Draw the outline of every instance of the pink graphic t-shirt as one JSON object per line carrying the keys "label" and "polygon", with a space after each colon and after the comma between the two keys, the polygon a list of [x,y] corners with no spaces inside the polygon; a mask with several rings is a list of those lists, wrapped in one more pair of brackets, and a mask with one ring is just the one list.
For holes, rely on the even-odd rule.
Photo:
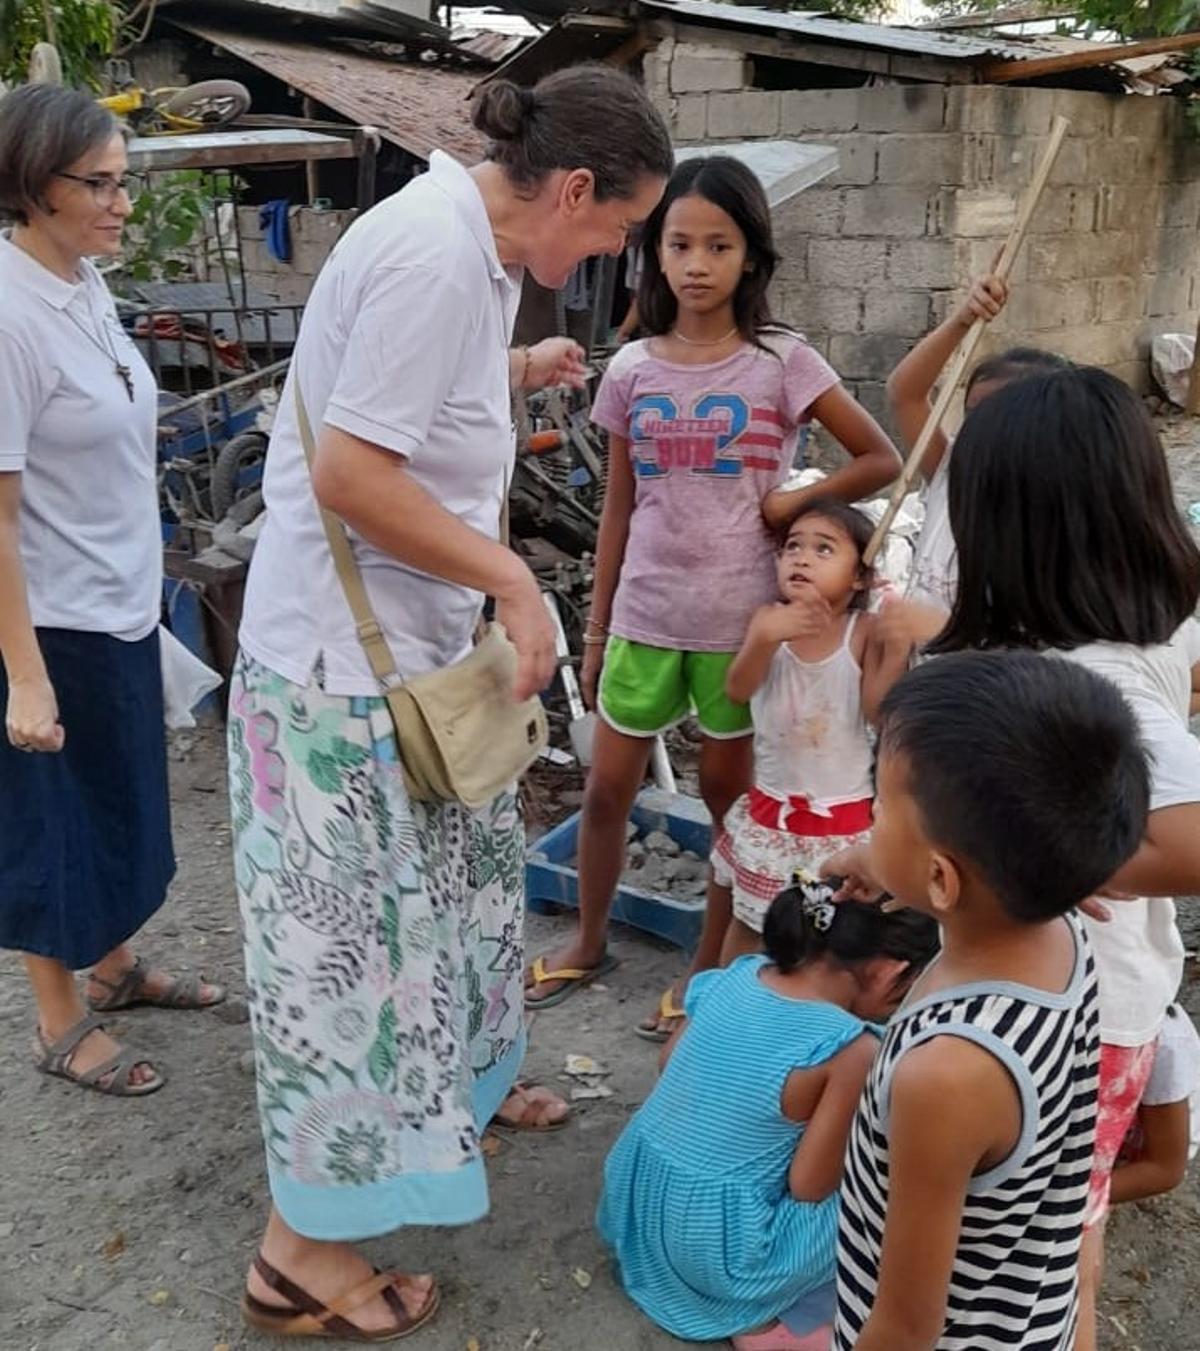
{"label": "pink graphic t-shirt", "polygon": [[633,342],[612,358],[597,395],[591,417],[603,429],[627,439],[635,480],[635,505],[610,624],[612,634],[647,645],[689,651],[734,651],[740,647],[754,609],[776,598],[774,545],[761,513],[762,499],[786,479],[792,468],[799,430],[815,400],[840,382],[834,370],[798,336],[775,332],[762,337],[768,352],[747,343],[725,360],[707,365],[679,365],[653,356],[650,341]]}

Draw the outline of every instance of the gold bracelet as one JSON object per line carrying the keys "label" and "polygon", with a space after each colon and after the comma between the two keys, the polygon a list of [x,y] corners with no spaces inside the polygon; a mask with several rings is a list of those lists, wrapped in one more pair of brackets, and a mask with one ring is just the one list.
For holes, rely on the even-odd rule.
{"label": "gold bracelet", "polygon": [[582,641],[585,646],[605,646],[608,640],[606,635],[596,635],[585,632],[582,637]]}

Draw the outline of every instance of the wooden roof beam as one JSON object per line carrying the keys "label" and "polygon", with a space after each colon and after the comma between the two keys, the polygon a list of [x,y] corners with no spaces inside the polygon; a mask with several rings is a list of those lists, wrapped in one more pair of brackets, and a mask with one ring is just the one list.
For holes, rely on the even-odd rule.
{"label": "wooden roof beam", "polygon": [[1049,57],[994,62],[977,68],[977,78],[984,83],[1006,83],[1040,78],[1117,63],[1133,58],[1193,49],[1200,46],[1200,31],[1130,43],[1111,44]]}

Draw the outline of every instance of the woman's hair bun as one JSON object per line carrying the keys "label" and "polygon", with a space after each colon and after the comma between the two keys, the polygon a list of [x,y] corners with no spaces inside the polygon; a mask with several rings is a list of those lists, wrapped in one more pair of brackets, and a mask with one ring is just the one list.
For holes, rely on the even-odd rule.
{"label": "woman's hair bun", "polygon": [[528,118],[535,104],[535,96],[532,90],[523,88],[508,80],[496,80],[483,87],[475,96],[472,120],[475,127],[494,141],[512,141],[521,139]]}

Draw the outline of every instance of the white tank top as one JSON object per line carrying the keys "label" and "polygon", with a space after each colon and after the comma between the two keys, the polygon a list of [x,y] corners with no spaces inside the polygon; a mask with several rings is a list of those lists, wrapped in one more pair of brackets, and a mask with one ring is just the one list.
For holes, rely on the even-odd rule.
{"label": "white tank top", "polygon": [[816,811],[874,796],[872,776],[872,750],[861,702],[862,671],[853,654],[852,643],[859,615],[851,614],[843,641],[837,650],[817,663],[801,661],[785,642],[778,648],[763,684],[750,700],[754,724],[755,779],[760,788],[777,798],[804,797]]}

